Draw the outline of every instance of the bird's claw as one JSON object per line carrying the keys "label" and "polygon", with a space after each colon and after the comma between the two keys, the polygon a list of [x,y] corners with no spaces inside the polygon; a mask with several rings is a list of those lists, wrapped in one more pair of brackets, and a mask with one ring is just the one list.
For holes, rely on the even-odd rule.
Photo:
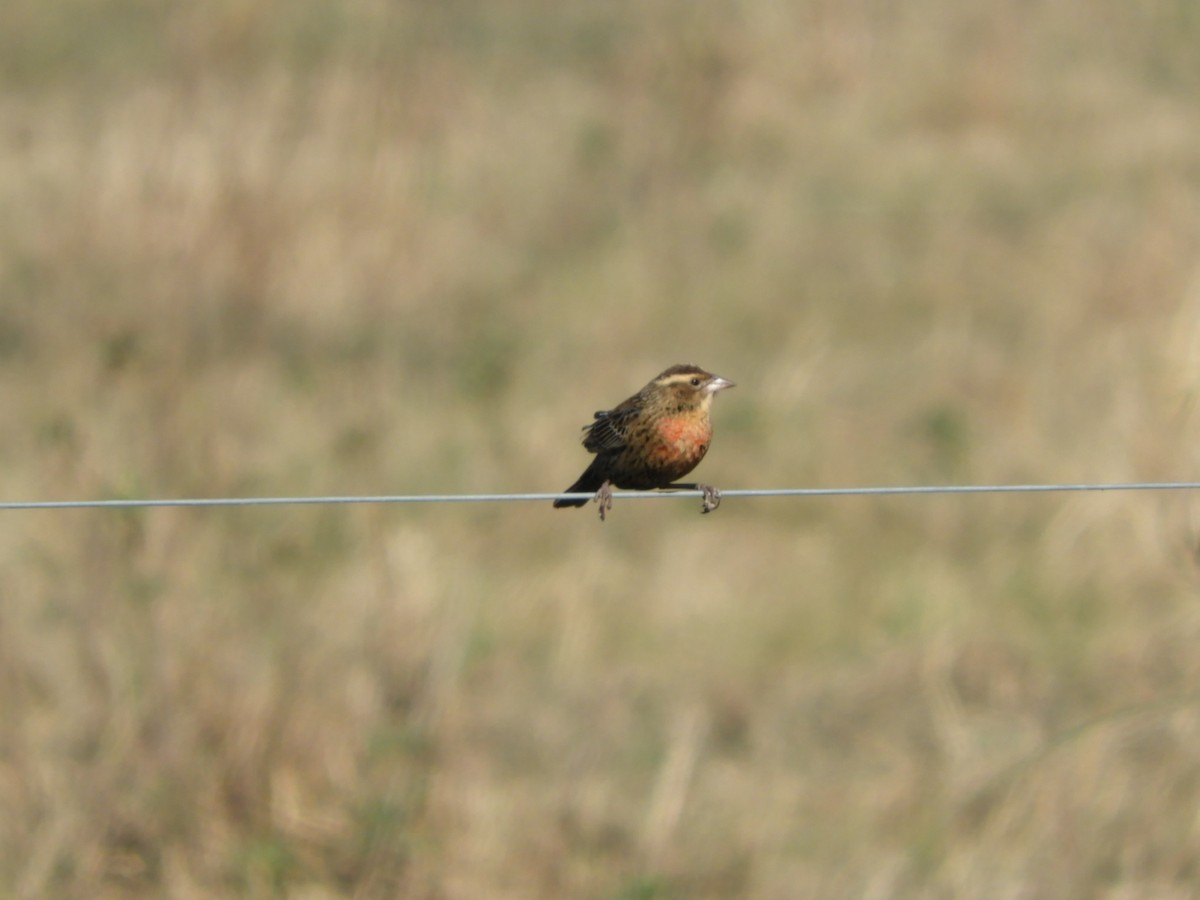
{"label": "bird's claw", "polygon": [[721,491],[715,487],[710,485],[701,484],[696,486],[703,492],[703,497],[702,514],[710,513],[719,507],[721,500]]}
{"label": "bird's claw", "polygon": [[597,491],[593,499],[599,506],[599,516],[601,521],[605,521],[607,511],[611,510],[612,506],[612,486],[610,482],[606,480]]}

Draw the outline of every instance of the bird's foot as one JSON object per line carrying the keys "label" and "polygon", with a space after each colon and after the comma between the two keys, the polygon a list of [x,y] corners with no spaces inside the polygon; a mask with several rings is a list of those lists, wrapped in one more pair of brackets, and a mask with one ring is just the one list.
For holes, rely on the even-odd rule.
{"label": "bird's foot", "polygon": [[713,486],[704,484],[698,484],[697,488],[703,492],[703,499],[702,514],[710,513],[719,507],[721,500],[721,494],[720,490]]}
{"label": "bird's foot", "polygon": [[593,501],[599,505],[599,516],[601,521],[605,521],[607,511],[611,510],[612,506],[612,486],[610,481],[605,480],[594,496]]}

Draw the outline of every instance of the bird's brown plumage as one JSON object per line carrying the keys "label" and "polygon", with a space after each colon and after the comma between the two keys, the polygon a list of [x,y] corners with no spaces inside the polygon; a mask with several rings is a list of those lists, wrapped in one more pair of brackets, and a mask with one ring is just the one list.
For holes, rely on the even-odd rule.
{"label": "bird's brown plumage", "polygon": [[[612,409],[595,413],[594,422],[584,427],[583,445],[597,456],[567,493],[597,493],[597,501],[611,486],[623,489],[646,490],[668,487],[691,471],[706,455],[712,439],[711,406],[715,393],[734,385],[694,365],[685,364],[669,367],[634,395]],[[584,506],[586,499],[560,499],[553,502],[555,507]],[[713,500],[706,502],[706,511],[717,503],[720,494],[706,487],[706,499],[711,492]],[[601,502],[602,517],[607,504]]]}

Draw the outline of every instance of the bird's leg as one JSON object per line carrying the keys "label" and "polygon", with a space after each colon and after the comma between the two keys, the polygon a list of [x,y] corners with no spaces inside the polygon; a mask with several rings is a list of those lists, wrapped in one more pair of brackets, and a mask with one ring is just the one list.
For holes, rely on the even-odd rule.
{"label": "bird's leg", "polygon": [[667,489],[680,490],[700,490],[703,494],[703,500],[702,513],[709,513],[717,509],[721,501],[721,491],[713,486],[701,483],[674,483],[667,486]]}
{"label": "bird's leg", "polygon": [[602,522],[605,520],[606,512],[612,508],[612,483],[606,479],[596,493],[593,502],[599,503],[599,516]]}

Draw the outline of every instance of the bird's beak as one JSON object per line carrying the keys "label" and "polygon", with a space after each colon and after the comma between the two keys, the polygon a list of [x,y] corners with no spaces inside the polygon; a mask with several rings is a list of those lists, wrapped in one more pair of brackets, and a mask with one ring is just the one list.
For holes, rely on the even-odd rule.
{"label": "bird's beak", "polygon": [[724,389],[731,388],[737,385],[732,382],[720,377],[714,377],[707,387],[708,392],[714,394]]}

